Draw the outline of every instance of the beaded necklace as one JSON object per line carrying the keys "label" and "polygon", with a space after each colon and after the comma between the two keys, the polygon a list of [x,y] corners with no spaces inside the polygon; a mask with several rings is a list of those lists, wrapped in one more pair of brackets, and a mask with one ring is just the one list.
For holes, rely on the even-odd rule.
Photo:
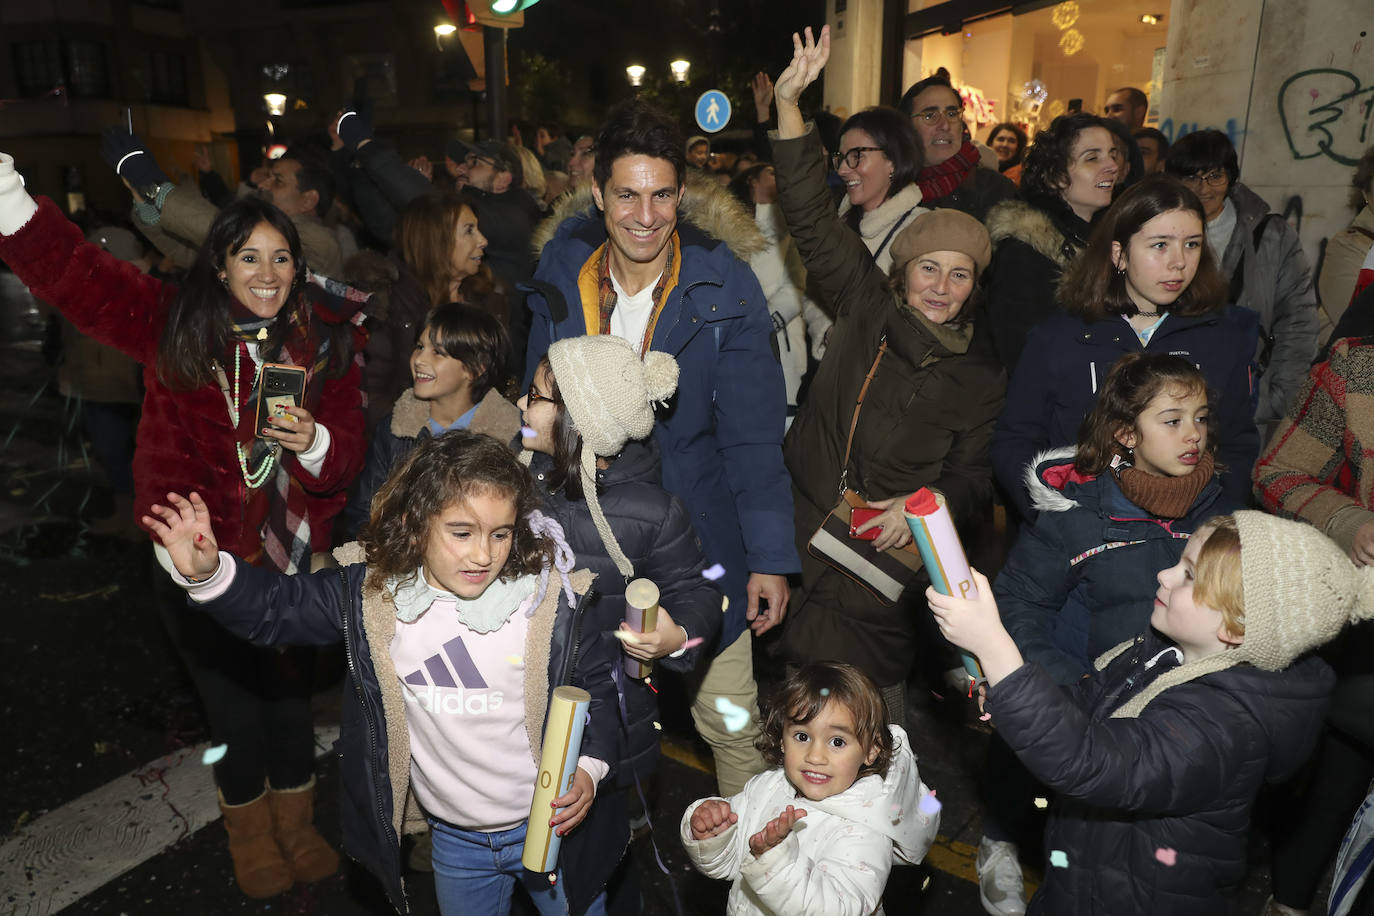
{"label": "beaded necklace", "polygon": [[[277,459],[281,443],[274,440],[268,445],[268,452],[254,471],[249,469],[248,457],[241,442],[235,440],[235,447],[238,463],[245,483],[251,489],[259,489],[271,478]],[[237,431],[240,419],[239,390],[240,369],[241,365],[240,342],[236,341],[234,351],[234,369],[232,390],[223,370],[217,362],[212,364],[224,397],[233,428]]]}

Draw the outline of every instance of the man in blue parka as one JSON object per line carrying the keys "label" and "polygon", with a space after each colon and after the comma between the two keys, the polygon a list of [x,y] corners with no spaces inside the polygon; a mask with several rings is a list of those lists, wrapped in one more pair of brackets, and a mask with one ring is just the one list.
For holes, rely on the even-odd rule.
{"label": "man in blue parka", "polygon": [[687,182],[682,137],[674,121],[636,99],[612,110],[597,139],[593,186],[566,200],[534,239],[541,258],[527,301],[532,314],[526,366],[526,386],[552,340],[606,332],[626,338],[643,353],[652,348],[672,354],[681,366],[678,392],[659,413],[654,435],[662,455],[664,488],[685,502],[708,563],[725,569],[718,582],[726,596],[724,626],[693,700],[693,714],[699,733],[714,749],[720,792],[729,797],[764,766],[752,743],[758,732],[750,630],[760,635],[781,621],[790,594],[785,576],[801,570],[795,549],[790,485],[780,452],[786,406],[783,376],[772,342],[774,329],[759,284],[744,260],[765,244],[751,217],[713,182]]}

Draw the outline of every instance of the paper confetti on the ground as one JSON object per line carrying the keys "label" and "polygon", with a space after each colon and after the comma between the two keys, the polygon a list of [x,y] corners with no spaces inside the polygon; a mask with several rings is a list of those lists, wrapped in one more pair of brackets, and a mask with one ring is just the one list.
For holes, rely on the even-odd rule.
{"label": "paper confetti on the ground", "polygon": [[722,578],[725,574],[725,569],[721,564],[717,563],[703,570],[702,575],[709,580],[713,581]]}
{"label": "paper confetti on the ground", "polygon": [[1173,848],[1161,847],[1156,850],[1155,855],[1156,859],[1162,864],[1169,867],[1173,867],[1176,863],[1177,852]]}
{"label": "paper confetti on the ground", "polygon": [[748,725],[751,718],[749,711],[738,706],[726,697],[717,697],[715,703],[717,711],[722,714],[727,731],[733,734],[742,730]]}
{"label": "paper confetti on the ground", "polygon": [[215,764],[223,758],[227,752],[227,744],[207,747],[202,756],[202,764],[207,766]]}
{"label": "paper confetti on the ground", "polygon": [[1066,853],[1060,850],[1053,850],[1050,854],[1050,864],[1055,867],[1062,868],[1069,868],[1069,862]]}

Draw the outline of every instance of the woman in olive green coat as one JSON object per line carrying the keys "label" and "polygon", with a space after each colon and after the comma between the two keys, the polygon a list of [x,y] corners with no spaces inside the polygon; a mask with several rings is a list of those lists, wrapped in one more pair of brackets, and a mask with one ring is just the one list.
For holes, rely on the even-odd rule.
{"label": "woman in olive green coat", "polygon": [[[892,243],[893,265],[889,276],[878,269],[859,237],[839,220],[829,199],[822,148],[812,126],[804,124],[796,103],[801,90],[818,76],[828,54],[828,29],[813,43],[808,29],[806,44],[794,36],[795,58],[776,83],[779,126],[773,145],[780,205],[812,281],[832,300],[836,314],[824,360],[784,444],[784,456],[793,481],[796,542],[803,557],[802,584],[793,591],[783,637],[784,651],[793,664],[830,658],[859,666],[884,687],[894,721],[903,722],[902,690],[915,654],[925,576],[912,581],[895,605],[887,606],[857,583],[807,552],[807,542],[836,503],[841,478],[882,514],[859,531],[881,526],[877,549],[899,549],[912,540],[902,515],[902,502],[921,486],[942,492],[966,541],[991,504],[994,489],[989,453],[992,428],[1005,396],[1005,376],[984,337],[974,338],[972,301],[978,275],[991,258],[987,231],[973,218],[956,210],[925,211],[899,232]],[[891,167],[880,150],[841,150],[836,155],[857,157],[856,170],[870,169],[880,176]],[[841,467],[857,397],[871,368],[874,372],[854,433],[848,467]]]}

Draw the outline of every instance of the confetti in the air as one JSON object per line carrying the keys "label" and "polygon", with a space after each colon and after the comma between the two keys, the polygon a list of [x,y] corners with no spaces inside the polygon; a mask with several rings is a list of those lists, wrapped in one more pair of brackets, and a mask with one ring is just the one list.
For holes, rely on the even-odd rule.
{"label": "confetti in the air", "polygon": [[1066,853],[1060,850],[1053,850],[1050,854],[1050,864],[1055,867],[1062,868],[1069,868],[1069,862]]}
{"label": "confetti in the air", "polygon": [[1043,797],[1035,797],[1033,801],[1036,808],[1041,809],[1046,809],[1048,806],[1048,799]]}
{"label": "confetti in the air", "polygon": [[207,766],[215,764],[223,758],[227,752],[227,744],[218,745],[207,747],[202,756],[202,764]]}
{"label": "confetti in the air", "polygon": [[918,808],[921,814],[931,817],[938,815],[942,808],[942,804],[936,797],[934,791],[928,794],[922,795],[919,801]]}
{"label": "confetti in the air", "polygon": [[979,721],[987,722],[991,719],[991,714],[985,712],[979,716]]}
{"label": "confetti in the air", "polygon": [[725,574],[725,569],[721,564],[717,563],[703,570],[702,575],[709,580],[713,581],[722,578]]}
{"label": "confetti in the air", "polygon": [[523,659],[521,656],[513,655],[508,655],[505,660],[509,663],[515,666],[519,666],[523,663]]}
{"label": "confetti in the air", "polygon": [[749,723],[751,717],[749,711],[738,706],[725,697],[717,697],[715,703],[717,711],[722,714],[727,731],[731,733],[736,733],[744,729]]}
{"label": "confetti in the air", "polygon": [[705,638],[701,637],[695,637],[685,641],[682,647],[683,650],[689,650],[703,643]]}
{"label": "confetti in the air", "polygon": [[820,692],[820,696],[824,697],[828,696],[830,692],[829,688],[821,688]]}
{"label": "confetti in the air", "polygon": [[537,433],[533,428],[526,426],[521,426],[521,434],[524,438],[533,439],[537,438]]}
{"label": "confetti in the air", "polygon": [[729,601],[728,596],[723,597],[722,608],[721,607],[722,612],[727,612],[729,607]]}
{"label": "confetti in the air", "polygon": [[1175,849],[1166,847],[1161,847],[1156,850],[1155,855],[1156,859],[1162,864],[1168,867],[1173,867],[1176,863],[1177,854]]}
{"label": "confetti in the air", "polygon": [[636,645],[641,644],[642,640],[632,631],[618,629],[612,632],[614,636],[624,642]]}

